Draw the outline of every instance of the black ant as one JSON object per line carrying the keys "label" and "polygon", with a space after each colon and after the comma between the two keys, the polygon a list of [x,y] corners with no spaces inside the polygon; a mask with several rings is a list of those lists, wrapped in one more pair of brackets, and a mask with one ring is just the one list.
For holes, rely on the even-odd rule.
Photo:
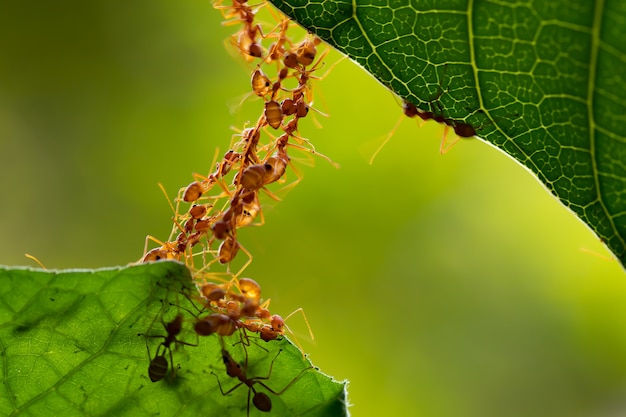
{"label": "black ant", "polygon": [[[164,340],[159,345],[153,359],[151,359],[148,371],[149,378],[153,382],[157,382],[166,377],[169,366],[168,362],[165,356],[165,352],[169,350],[169,356],[172,367],[172,377],[175,377],[175,373],[173,357],[171,346],[172,344],[179,345],[196,346],[198,345],[178,340],[177,337],[182,330],[183,316],[179,313],[172,321],[165,323],[162,318],[161,320],[168,335],[157,335],[153,336],[147,335],[143,335],[147,338],[163,338]],[[150,356],[149,348],[148,346],[148,353]]]}
{"label": "black ant", "polygon": [[225,348],[223,340],[220,339],[222,346],[221,350],[222,360],[226,368],[226,372],[230,377],[237,378],[240,382],[225,392],[222,387],[218,376],[212,372],[216,377],[220,391],[225,396],[231,393],[242,385],[248,386],[247,409],[247,417],[250,413],[250,394],[253,393],[252,400],[254,407],[263,412],[269,412],[272,408],[272,403],[270,398],[266,393],[256,390],[254,386],[256,384],[261,386],[274,395],[280,395],[293,385],[306,371],[312,368],[311,366],[304,369],[289,382],[283,389],[276,391],[261,381],[270,379],[274,363],[282,351],[281,348],[272,361],[267,376],[263,377],[255,377],[249,378],[246,374],[248,366],[248,356],[244,346],[245,357],[245,361],[243,366],[236,362]]}

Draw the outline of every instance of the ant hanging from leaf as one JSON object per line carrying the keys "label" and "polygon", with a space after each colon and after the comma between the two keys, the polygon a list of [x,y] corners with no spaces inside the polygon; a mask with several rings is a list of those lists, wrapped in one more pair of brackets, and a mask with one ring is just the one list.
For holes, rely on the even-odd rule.
{"label": "ant hanging from leaf", "polygon": [[[447,63],[444,67],[442,79],[435,94],[426,102],[431,110],[421,110],[414,104],[405,98],[402,103],[402,108],[404,116],[411,118],[418,118],[425,122],[431,120],[444,125],[444,130],[442,140],[440,146],[440,153],[445,154],[462,138],[467,139],[475,137],[478,131],[482,129],[486,126],[495,122],[490,120],[480,126],[476,126],[465,121],[458,120],[444,115],[444,111],[440,99],[443,94],[449,91],[449,87],[444,89],[443,84],[443,80],[447,71]],[[403,118],[400,118],[371,157],[368,163],[372,164],[374,159],[394,134]],[[452,142],[448,143],[448,134],[451,127],[457,137]],[[474,113],[486,115],[484,110],[478,109]]]}

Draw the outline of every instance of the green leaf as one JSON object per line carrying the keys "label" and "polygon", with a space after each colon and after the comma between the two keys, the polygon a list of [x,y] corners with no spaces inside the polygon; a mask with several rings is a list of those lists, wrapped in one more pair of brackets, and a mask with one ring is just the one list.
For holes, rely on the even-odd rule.
{"label": "green leaf", "polygon": [[[2,375],[0,394],[0,415],[65,416],[108,415],[212,416],[245,415],[249,390],[244,384],[227,395],[222,395],[217,380],[226,392],[236,386],[238,381],[227,376],[221,356],[221,346],[216,336],[199,337],[192,331],[193,306],[186,294],[191,288],[190,272],[182,265],[170,261],[124,268],[89,271],[38,271],[27,269],[0,269],[0,352]],[[247,377],[267,376],[272,366],[270,378],[261,381],[278,393],[299,375],[301,376],[280,395],[270,394],[273,415],[345,416],[345,385],[317,371],[295,346],[286,339],[266,343],[250,336],[250,345],[245,347],[248,358]],[[167,323],[179,314],[184,315],[183,329],[176,339],[189,345],[172,343],[172,355],[175,365],[173,374],[169,352],[164,351],[170,370],[162,380],[153,383],[148,376],[148,367],[166,333],[162,319]],[[237,332],[224,345],[237,363],[245,363],[244,347]],[[261,415],[251,404],[250,415]],[[254,384],[255,390],[268,392],[259,384]]]}
{"label": "green leaf", "polygon": [[[269,0],[280,10],[361,65],[385,86],[420,109],[444,116],[450,124],[467,123],[476,129],[477,135],[504,151],[532,171],[547,188],[594,230],[624,265],[626,259],[626,149],[626,78],[622,75],[626,61],[626,3],[616,0],[571,2],[547,0],[528,2],[465,1],[455,0],[434,2],[363,0]],[[358,91],[358,86],[349,86],[346,92]]]}

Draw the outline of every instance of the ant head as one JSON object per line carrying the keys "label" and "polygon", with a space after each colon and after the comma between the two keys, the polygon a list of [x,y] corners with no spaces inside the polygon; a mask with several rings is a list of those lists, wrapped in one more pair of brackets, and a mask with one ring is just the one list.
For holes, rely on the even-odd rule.
{"label": "ant head", "polygon": [[412,118],[418,115],[418,111],[416,106],[414,104],[404,100],[402,105],[403,111],[403,112],[407,117]]}
{"label": "ant head", "polygon": [[283,318],[279,315],[273,315],[271,318],[271,323],[270,321],[271,326],[276,332],[281,333],[284,329],[285,323]]}

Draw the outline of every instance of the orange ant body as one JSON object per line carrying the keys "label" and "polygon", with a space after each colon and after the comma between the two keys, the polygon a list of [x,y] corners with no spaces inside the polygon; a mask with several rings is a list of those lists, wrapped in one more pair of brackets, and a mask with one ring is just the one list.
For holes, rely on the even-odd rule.
{"label": "orange ant body", "polygon": [[265,103],[264,115],[267,122],[273,129],[278,129],[282,123],[283,117],[283,113],[281,105],[277,102],[272,100]]}
{"label": "orange ant body", "polygon": [[[320,77],[316,77],[312,75],[323,63],[323,61],[329,50],[326,50],[322,53],[317,62],[313,63],[317,52],[315,45],[319,44],[319,38],[316,38],[312,41],[303,41],[295,55],[295,59],[297,63],[293,68],[297,70],[298,86],[292,91],[294,101],[298,101],[303,95],[307,95],[307,99],[310,103],[312,99],[311,89],[308,84],[309,80],[323,78],[324,76]],[[289,62],[285,62],[285,65],[293,65],[294,56],[286,56],[284,61],[291,61]],[[309,69],[305,69],[308,65],[312,65]]]}
{"label": "orange ant body", "polygon": [[[283,336],[286,328],[288,330],[295,339],[294,334],[284,322],[287,320],[297,312],[301,313],[309,331],[310,338],[314,340],[314,336],[305,314],[302,308],[298,308],[291,313],[284,319],[279,315],[275,314],[269,317],[270,323],[261,325],[258,331],[261,337],[265,341],[276,340],[279,336]],[[261,314],[265,314],[264,319],[267,320],[267,315],[269,315],[269,311],[265,312],[258,312]],[[301,350],[303,350],[296,338],[295,342]]]}
{"label": "orange ant body", "polygon": [[198,181],[194,181],[188,185],[184,192],[183,199],[186,202],[193,202],[199,199],[205,190],[204,190],[202,186]]}
{"label": "orange ant body", "polygon": [[265,62],[271,63],[271,62],[280,60],[280,58],[284,56],[287,51],[284,45],[291,42],[287,36],[287,31],[289,28],[291,21],[287,18],[283,18],[279,24],[280,30],[277,36],[275,35],[269,35],[277,38],[276,42],[270,45],[269,52]]}
{"label": "orange ant body", "polygon": [[142,258],[142,262],[146,262],[157,261],[165,259],[177,259],[172,255],[174,251],[169,251],[165,249],[161,248],[155,248],[146,253],[146,255]]}
{"label": "orange ant body", "polygon": [[255,223],[258,225],[262,225],[264,221],[261,210],[260,201],[259,203],[258,195],[256,191],[250,191],[242,197],[242,212],[236,218],[236,228],[247,226],[253,223],[257,215],[261,214],[261,223]]}
{"label": "orange ant body", "polygon": [[284,149],[280,149],[276,154],[270,157],[265,161],[265,165],[271,167],[271,171],[267,172],[264,180],[265,184],[269,184],[279,180],[285,173],[286,168],[290,161]]}
{"label": "orange ant body", "polygon": [[260,189],[266,183],[266,179],[271,175],[273,168],[269,163],[265,163],[263,164],[257,164],[249,166],[244,170],[240,178],[240,183],[244,190],[249,190],[251,191]]}
{"label": "orange ant body", "polygon": [[197,334],[201,336],[208,336],[214,334],[221,336],[231,336],[237,329],[235,322],[227,315],[219,313],[212,313],[208,315],[198,319],[194,327]]}
{"label": "orange ant body", "polygon": [[292,98],[285,98],[281,103],[281,107],[282,113],[286,116],[288,116],[292,115],[296,113],[296,104]]}
{"label": "orange ant body", "polygon": [[[261,286],[251,278],[238,278],[238,274],[229,274],[232,278],[228,281],[220,284],[213,282],[206,282],[198,287],[205,308],[213,313],[198,319],[196,326],[196,332],[203,337],[214,333],[224,336],[232,335],[236,329],[245,329],[254,333],[258,333],[261,339],[267,342],[278,338],[284,335],[287,329],[294,338],[295,343],[302,349],[293,332],[284,322],[297,313],[301,313],[308,329],[311,339],[315,339],[309,323],[302,308],[296,309],[285,318],[276,314],[272,315],[268,309],[271,300],[261,301]],[[236,288],[237,292],[232,290]]]}
{"label": "orange ant body", "polygon": [[273,87],[271,81],[260,69],[256,69],[253,73],[251,80],[252,89],[255,94],[260,97],[264,97],[268,95],[272,91]]}
{"label": "orange ant body", "polygon": [[240,51],[245,58],[249,61],[253,58],[260,58],[263,54],[263,50],[261,46],[256,40],[258,35],[264,37],[260,24],[254,24],[254,19],[257,12],[247,5],[247,0],[234,0],[232,6],[222,6],[217,4],[213,7],[217,9],[228,10],[222,13],[226,19],[233,19],[222,23],[225,25],[231,25],[241,22],[245,25],[239,32],[231,37],[231,41],[236,48]]}
{"label": "orange ant body", "polygon": [[298,60],[297,54],[293,52],[288,52],[284,55],[283,59],[283,63],[285,67],[294,69],[298,68],[299,63]]}
{"label": "orange ant body", "polygon": [[242,293],[245,297],[254,299],[258,300],[260,299],[261,291],[260,285],[254,280],[250,278],[240,278],[238,281],[239,288]]}
{"label": "orange ant body", "polygon": [[[147,236],[145,244],[144,252],[145,254],[141,260],[141,262],[147,262],[163,260],[180,260],[181,253],[176,243],[168,242],[162,242],[155,238],[151,236]],[[147,252],[148,241],[150,240],[154,241],[162,246],[154,248]]]}
{"label": "orange ant body", "polygon": [[296,51],[296,55],[298,63],[305,67],[309,65],[314,61],[317,51],[316,46],[320,44],[321,40],[315,36],[313,40],[305,40],[297,47]]}
{"label": "orange ant body", "polygon": [[[204,321],[208,320],[212,328],[211,332],[218,332],[217,328],[226,324],[218,319],[222,316],[227,317],[232,324],[229,334],[232,334],[235,328],[244,328],[257,333],[259,328],[267,323],[258,322],[260,318],[268,320],[270,316],[266,308],[270,301],[260,304],[261,289],[258,283],[252,279],[248,278],[243,278],[239,279],[234,276],[229,282],[222,284],[218,284],[210,282],[203,284],[200,288],[200,292],[204,299],[205,307],[214,312],[217,316],[200,319]],[[238,290],[238,292],[231,291],[234,285]],[[256,323],[260,326],[251,326],[252,322]],[[202,335],[207,335],[211,333],[206,333]]]}
{"label": "orange ant body", "polygon": [[195,220],[201,219],[207,213],[207,209],[206,206],[202,205],[198,205],[194,204],[189,211],[189,213],[192,219]]}
{"label": "orange ant body", "polygon": [[220,245],[218,251],[218,258],[219,262],[223,264],[231,262],[235,257],[240,247],[239,243],[231,236],[227,236]]}

